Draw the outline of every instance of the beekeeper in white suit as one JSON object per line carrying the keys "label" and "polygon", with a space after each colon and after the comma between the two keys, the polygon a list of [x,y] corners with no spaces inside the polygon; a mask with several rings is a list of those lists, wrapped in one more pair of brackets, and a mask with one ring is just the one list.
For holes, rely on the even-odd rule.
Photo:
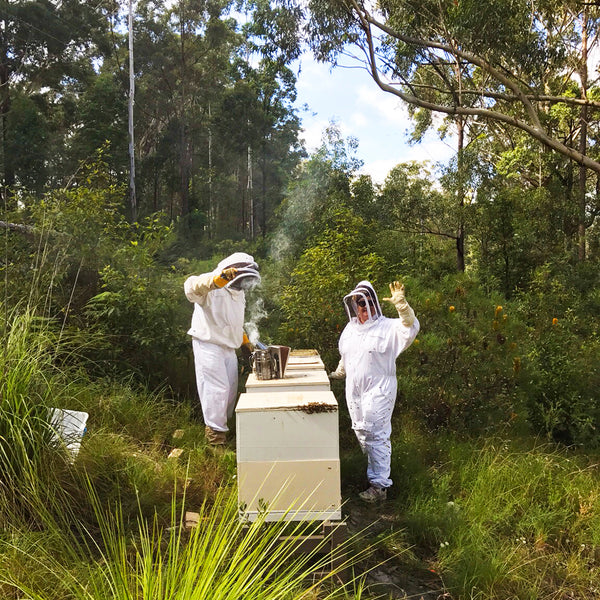
{"label": "beekeeper in white suit", "polygon": [[245,291],[261,283],[258,266],[251,255],[237,252],[222,260],[212,272],[190,277],[185,281],[184,288],[186,296],[194,305],[191,327],[188,332],[192,339],[197,387],[203,414],[207,441],[214,446],[226,443],[227,421],[233,414],[237,392],[238,378],[238,368],[235,350],[243,346],[247,352],[252,352],[253,348],[244,331]]}
{"label": "beekeeper in white suit", "polygon": [[391,453],[391,419],[397,394],[396,359],[413,342],[420,328],[419,322],[405,298],[404,285],[396,281],[390,284],[391,297],[383,299],[391,302],[398,311],[398,318],[384,317],[375,291],[369,281],[361,281],[352,292],[343,298],[349,321],[339,340],[340,361],[336,370],[330,374],[331,379],[346,377],[346,399],[354,430],[360,445],[368,460],[367,473],[369,488],[358,496],[367,503],[386,499],[388,489],[392,484],[390,477]]}

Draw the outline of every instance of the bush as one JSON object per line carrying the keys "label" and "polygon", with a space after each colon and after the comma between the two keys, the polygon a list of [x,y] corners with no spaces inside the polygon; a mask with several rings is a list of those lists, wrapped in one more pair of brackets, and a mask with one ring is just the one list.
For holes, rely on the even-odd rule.
{"label": "bush", "polygon": [[499,428],[515,420],[519,414],[517,389],[523,329],[511,308],[499,297],[491,297],[484,293],[476,281],[464,274],[445,277],[436,289],[423,289],[417,280],[411,283],[409,300],[421,324],[421,330],[410,351],[399,358],[399,394],[401,402],[431,430],[442,428],[464,433]]}
{"label": "bush", "polygon": [[368,279],[377,287],[384,276],[384,266],[380,257],[369,251],[369,229],[360,218],[351,216],[346,209],[339,209],[330,228],[324,232],[315,245],[305,250],[288,279],[280,298],[284,319],[280,328],[280,335],[284,343],[296,347],[317,348],[326,362],[331,365],[339,360],[337,349],[338,338],[348,319],[341,300],[360,280]]}
{"label": "bush", "polygon": [[521,391],[527,406],[529,418],[534,427],[550,439],[570,444],[581,444],[591,448],[600,444],[598,433],[600,426],[600,399],[597,394],[600,384],[600,320],[596,311],[598,275],[595,271],[592,278],[586,264],[574,270],[546,266],[537,270],[529,292],[520,296],[519,310],[528,326],[527,346],[523,361],[524,371],[521,381]]}

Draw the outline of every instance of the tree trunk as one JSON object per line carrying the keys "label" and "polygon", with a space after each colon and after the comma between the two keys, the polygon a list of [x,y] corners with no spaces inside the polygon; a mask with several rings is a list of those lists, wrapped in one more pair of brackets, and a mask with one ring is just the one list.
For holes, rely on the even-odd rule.
{"label": "tree trunk", "polygon": [[212,145],[212,135],[211,112],[211,106],[209,102],[208,109],[208,118],[209,122],[208,131],[208,212],[208,232],[209,238],[213,238],[215,233],[216,213],[216,208],[213,201],[213,180]]}
{"label": "tree trunk", "polygon": [[261,157],[262,174],[261,189],[262,202],[261,213],[261,229],[262,237],[265,238],[267,233],[266,217],[267,211],[267,184],[266,149],[263,136],[263,139]]}
{"label": "tree trunk", "polygon": [[254,228],[255,212],[254,200],[253,181],[252,158],[252,149],[249,144],[247,147],[247,188],[249,207],[249,222],[250,236],[251,240],[254,240],[255,235]]}
{"label": "tree trunk", "polygon": [[137,221],[137,205],[135,179],[135,161],[134,126],[133,113],[135,89],[135,80],[133,46],[133,1],[129,0],[128,25],[129,75],[128,119],[129,147],[130,171],[130,199],[132,222]]}
{"label": "tree trunk", "polygon": [[181,68],[181,89],[180,112],[180,215],[185,216],[189,214],[189,146],[187,136],[185,102],[186,86],[185,88],[186,74],[185,35],[185,15],[183,9],[185,3],[181,2],[180,29],[180,46]]}
{"label": "tree trunk", "polygon": [[8,195],[7,190],[13,187],[15,182],[15,175],[13,166],[7,152],[8,142],[8,115],[10,111],[11,105],[9,82],[9,72],[7,50],[3,40],[2,47],[2,55],[0,59],[0,115],[2,131],[2,159],[3,167],[2,196],[6,201]]}
{"label": "tree trunk", "polygon": [[[579,167],[578,190],[578,257],[579,261],[584,261],[586,257],[586,199],[587,177],[587,170],[585,166],[580,163]],[[588,75],[588,40],[587,29],[588,25],[587,12],[587,8],[584,6],[582,18],[582,53],[580,65],[581,92],[583,100],[587,99]],[[588,106],[582,105],[579,119],[580,125],[579,152],[584,155],[587,150],[588,118]]]}
{"label": "tree trunk", "polygon": [[465,197],[463,177],[463,170],[464,168],[462,155],[464,147],[464,120],[460,115],[457,120],[458,128],[458,144],[457,142],[458,152],[457,166],[458,174],[458,187],[457,191],[459,212],[459,221],[457,229],[456,243],[457,257],[457,269],[460,273],[465,271],[465,246],[464,209],[464,201]]}

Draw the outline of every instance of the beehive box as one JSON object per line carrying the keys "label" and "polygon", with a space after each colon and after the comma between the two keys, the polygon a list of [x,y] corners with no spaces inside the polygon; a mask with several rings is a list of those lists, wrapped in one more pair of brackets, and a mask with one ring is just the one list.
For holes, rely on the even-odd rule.
{"label": "beehive box", "polygon": [[297,355],[292,352],[288,358],[286,367],[286,371],[299,370],[324,370],[324,363],[318,354]]}
{"label": "beehive box", "polygon": [[341,514],[338,419],[338,406],[334,395],[329,391],[267,391],[263,393],[246,393],[241,395],[236,410],[236,434],[238,478],[238,496],[241,518],[253,522],[263,510],[267,512],[266,520],[340,520]]}
{"label": "beehive box", "polygon": [[250,373],[246,383],[246,393],[296,392],[301,391],[330,391],[330,383],[327,375],[324,369],[300,370],[289,369],[286,366],[286,371],[283,378],[263,380],[257,378],[255,373]]}

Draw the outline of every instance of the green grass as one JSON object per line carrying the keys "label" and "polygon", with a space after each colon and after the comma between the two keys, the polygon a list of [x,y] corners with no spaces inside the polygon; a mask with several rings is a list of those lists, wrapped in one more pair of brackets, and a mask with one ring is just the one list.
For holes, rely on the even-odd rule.
{"label": "green grass", "polygon": [[[0,498],[0,597],[46,600],[124,598],[200,598],[296,599],[375,598],[376,592],[359,579],[343,588],[309,574],[319,568],[317,556],[296,560],[288,548],[276,546],[275,539],[290,527],[256,523],[243,537],[235,506],[235,453],[231,450],[215,453],[206,446],[201,425],[193,418],[190,406],[132,384],[106,380],[91,380],[84,370],[68,368],[50,323],[26,311],[12,314],[1,359],[0,460],[2,494]],[[343,550],[358,574],[385,560],[413,576],[434,577],[453,599],[517,599],[596,598],[600,596],[600,480],[596,455],[519,437],[460,438],[426,431],[407,419],[398,418],[394,428],[392,473],[396,486],[384,510],[395,518],[388,531],[379,527],[371,539],[352,540]],[[72,465],[66,452],[51,443],[46,411],[50,405],[89,412],[88,430],[76,461]],[[358,450],[351,431],[341,431],[343,494],[351,498],[364,482],[364,457]],[[200,527],[190,530],[181,527],[186,509],[200,512]],[[167,458],[174,445],[184,450],[180,459]],[[173,439],[175,429],[184,429],[183,438]],[[340,426],[348,425],[343,413]]]}
{"label": "green grass", "polygon": [[132,530],[126,522],[119,502],[104,505],[92,487],[87,487],[87,493],[98,524],[98,530],[89,530],[74,513],[69,514],[70,528],[64,528],[64,522],[45,520],[43,533],[20,532],[0,541],[0,586],[10,595],[34,600],[75,599],[220,600],[238,599],[243,600],[329,600],[362,597],[362,584],[359,576],[348,578],[343,585],[339,578],[342,569],[350,569],[359,561],[371,553],[370,549],[351,553],[349,543],[337,548],[341,563],[337,569],[329,569],[331,557],[322,551],[325,546],[310,554],[294,555],[292,543],[279,543],[280,536],[312,535],[319,524],[301,523],[265,523],[262,518],[246,526],[238,517],[235,488],[221,488],[215,496],[198,507],[199,525],[191,529],[184,528],[186,503],[172,502],[171,520],[166,525],[157,515],[149,519],[139,512],[136,527]]}
{"label": "green grass", "polygon": [[497,439],[459,441],[444,435],[428,436],[428,450],[415,451],[423,441],[423,437],[408,429],[395,450],[406,457],[405,491],[396,500],[409,541],[425,566],[437,573],[455,598],[507,599],[593,598],[600,596],[600,490],[599,465],[593,457],[554,446],[536,444],[532,441]]}

